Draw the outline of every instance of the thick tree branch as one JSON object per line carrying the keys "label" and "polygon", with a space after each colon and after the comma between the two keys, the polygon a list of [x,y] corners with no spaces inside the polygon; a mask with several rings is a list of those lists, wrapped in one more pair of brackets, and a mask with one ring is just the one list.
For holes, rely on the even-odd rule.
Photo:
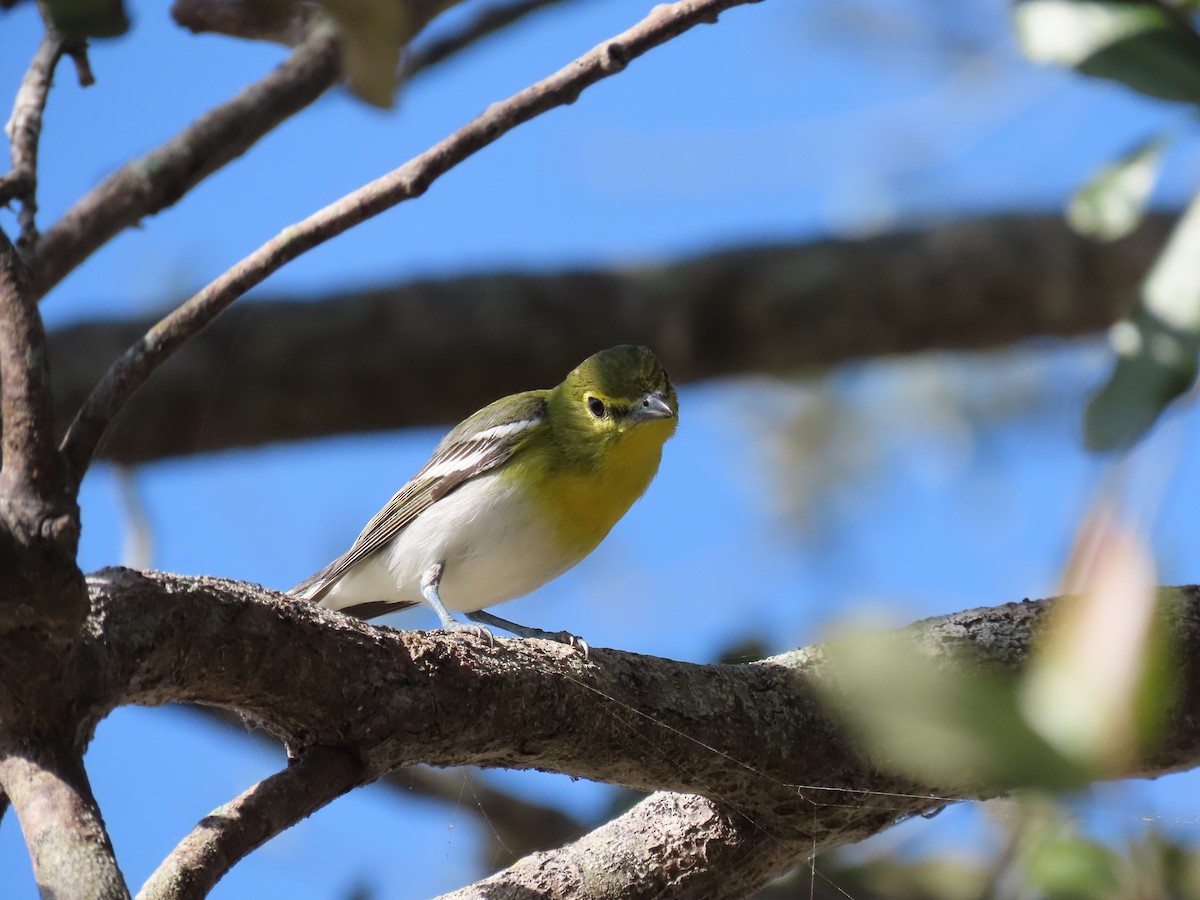
{"label": "thick tree branch", "polygon": [[[79,674],[89,715],[96,718],[122,703],[195,702],[245,710],[295,748],[314,745],[344,746],[364,761],[364,781],[417,762],[545,769],[634,787],[700,795],[707,800],[657,796],[582,842],[519,864],[512,877],[536,893],[545,887],[538,879],[579,879],[577,896],[612,896],[593,888],[623,880],[629,890],[664,877],[671,896],[739,897],[745,890],[718,890],[707,859],[733,860],[717,848],[726,838],[749,869],[744,885],[767,879],[805,855],[859,839],[905,817],[957,800],[993,794],[987,785],[956,783],[915,785],[887,773],[885,761],[859,755],[817,697],[826,666],[819,648],[794,652],[749,666],[699,666],[596,648],[587,661],[554,644],[502,639],[492,647],[468,637],[376,628],[296,602],[250,584],[113,569],[91,578],[92,613]],[[966,668],[1019,669],[1056,600],[969,611],[920,623],[912,631],[926,650]],[[1169,622],[1178,646],[1176,698],[1162,745],[1122,774],[1148,777],[1200,764],[1200,587],[1170,591]],[[590,882],[589,852],[599,845],[621,849],[622,868]],[[670,862],[658,876],[635,862],[656,855]]]}
{"label": "thick tree branch", "polygon": [[33,263],[37,296],[42,296],[91,254],[123,230],[175,203],[199,182],[245,152],[263,136],[317,99],[339,77],[340,59],[335,36],[321,29],[304,42],[282,65],[226,103],[211,110],[164,145],[114,172],[75,204],[41,236]]}
{"label": "thick tree branch", "polygon": [[13,735],[5,734],[6,746],[0,750],[0,785],[11,800],[31,855],[35,878],[43,897],[64,900],[72,898],[128,898],[129,894],[117,865],[113,849],[79,757],[32,741],[16,747],[11,743]]}
{"label": "thick tree branch", "polygon": [[[326,298],[324,302],[265,301],[235,306],[161,368],[106,436],[99,455],[125,463],[273,442],[455,421],[503,393],[552,384],[581,359],[603,346],[632,341],[653,346],[678,382],[748,373],[787,376],[865,357],[940,349],[973,350],[1044,336],[1067,337],[1094,333],[1126,314],[1147,267],[1161,247],[1174,217],[1157,213],[1129,239],[1103,245],[1078,237],[1058,215],[996,216],[868,238],[725,251],[660,265],[547,273],[504,272],[413,283]],[[68,422],[112,360],[154,324],[150,321],[82,323],[49,336],[59,421]],[[353,347],[354,353],[329,353],[329,347]]]}
{"label": "thick tree branch", "polygon": [[[3,657],[8,654],[10,664],[19,668],[18,660],[33,669],[9,682],[0,680],[0,720],[34,706],[56,692],[58,680],[52,672],[59,660],[55,654],[64,647],[50,647],[49,636],[70,642],[85,613],[86,602],[81,574],[73,561],[80,529],[75,494],[65,482],[63,465],[54,445],[55,430],[45,335],[25,264],[6,236],[0,232],[0,672],[5,668]],[[43,638],[36,647],[22,647],[22,629],[36,628]],[[39,686],[47,688],[47,696],[39,695]],[[48,705],[43,715],[52,715]]]}
{"label": "thick tree branch", "polygon": [[0,418],[3,436],[0,442],[0,520],[23,532],[34,533],[39,530],[49,507],[62,499],[61,468],[54,444],[55,433],[45,334],[26,266],[8,238],[0,232]]}
{"label": "thick tree branch", "polygon": [[[445,896],[440,900],[577,900],[581,898],[643,897],[668,897],[674,900],[742,900],[776,876],[810,857],[817,848],[811,836],[801,833],[772,834],[749,815],[700,796],[662,792],[654,794],[623,815],[563,848],[530,855],[510,868]],[[884,815],[879,818],[879,831],[899,816]]]}
{"label": "thick tree branch", "polygon": [[204,818],[151,875],[138,895],[139,900],[183,900],[206,897],[217,882],[235,864],[269,839],[360,784],[362,771],[357,759],[347,751],[326,747],[312,747],[286,768],[256,785]]}
{"label": "thick tree branch", "polygon": [[82,478],[109,423],[131,397],[161,364],[240,296],[293,259],[358,224],[402,202],[423,194],[438,177],[515,127],[551,109],[574,102],[585,88],[622,70],[633,59],[697,25],[712,22],[722,11],[752,0],[680,0],[676,4],[656,6],[645,19],[546,78],[491,107],[467,125],[401,167],[342,198],[276,236],[165,317],[114,363],[83,405],[64,438],[63,451],[76,478]]}

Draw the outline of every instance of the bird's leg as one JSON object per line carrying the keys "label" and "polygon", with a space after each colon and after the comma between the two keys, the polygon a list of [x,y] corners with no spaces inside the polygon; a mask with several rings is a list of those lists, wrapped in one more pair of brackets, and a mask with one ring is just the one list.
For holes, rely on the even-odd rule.
{"label": "bird's leg", "polygon": [[590,651],[590,647],[583,639],[566,631],[550,632],[512,622],[483,610],[467,612],[466,616],[473,621],[504,630],[525,638],[549,640],[567,644],[573,648],[580,649],[586,659]]}
{"label": "bird's leg", "polygon": [[444,568],[443,563],[438,562],[425,571],[420,580],[420,591],[425,601],[438,616],[443,629],[449,632],[461,632],[487,638],[490,644],[495,642],[491,631],[482,625],[463,623],[453,618],[445,607],[440,597],[439,588]]}

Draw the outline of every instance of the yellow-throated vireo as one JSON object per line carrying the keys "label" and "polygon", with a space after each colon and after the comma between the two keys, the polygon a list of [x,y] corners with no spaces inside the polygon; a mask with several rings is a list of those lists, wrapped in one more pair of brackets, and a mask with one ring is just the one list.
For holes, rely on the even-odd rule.
{"label": "yellow-throated vireo", "polygon": [[[567,632],[547,632],[501,619],[482,608],[524,595],[567,571],[593,550],[648,487],[658,470],[663,444],[675,433],[678,411],[676,394],[663,367],[648,348],[626,345],[603,350],[586,359],[554,389],[528,391],[499,399],[461,422],[439,443],[428,462],[367,525],[347,552],[290,591],[293,595],[363,619],[426,602],[448,631],[465,631],[492,638],[488,625],[522,636],[558,640],[587,650],[587,644]],[[453,619],[449,610],[465,613],[472,625]]]}

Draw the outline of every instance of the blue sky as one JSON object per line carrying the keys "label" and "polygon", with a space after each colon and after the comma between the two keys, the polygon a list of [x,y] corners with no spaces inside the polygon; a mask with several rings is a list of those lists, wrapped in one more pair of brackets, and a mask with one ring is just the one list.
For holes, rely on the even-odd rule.
{"label": "blue sky", "polygon": [[[504,268],[631,264],[744,243],[880,231],[905,223],[1006,209],[1054,209],[1096,167],[1160,127],[1188,133],[1183,110],[1139,99],[1117,87],[1026,65],[1011,48],[1003,4],[970,3],[950,13],[918,0],[880,0],[843,9],[775,0],[734,10],[646,57],[568,106],[518,129],[444,177],[425,195],[320,248],[269,279],[262,292],[309,295],[412,277]],[[814,642],[839,618],[870,613],[892,622],[1053,592],[1074,531],[1105,470],[1080,449],[1079,406],[1105,365],[1097,345],[1040,344],[1003,354],[845,366],[824,385],[854,439],[831,446],[852,477],[834,486],[821,468],[797,481],[801,461],[784,436],[816,389],[754,379],[682,386],[680,428],[653,489],[587,562],[543,590],[500,611],[521,622],[582,633],[595,645],[705,662],[745,636],[767,636],[774,651]],[[43,306],[49,323],[146,312],[185,296],[292,222],[406,160],[484,109],[642,18],[650,4],[581,0],[547,12],[411,84],[394,112],[379,113],[335,91],[171,209],[122,236],[66,280]],[[218,574],[286,588],[340,553],[366,520],[423,461],[443,429],[433,426],[401,433],[348,437],[146,465],[134,475],[154,536],[155,568]],[[146,151],[283,58],[281,50],[177,30],[158,3],[133,3],[130,35],[93,48],[97,86],[81,91],[63,68],[46,117],[40,196],[43,226],[128,156]],[[387,792],[367,789],[341,799],[237,867],[214,896],[338,897],[357,883],[387,898],[420,898],[474,879],[479,826],[466,795],[459,806],[396,803]],[[282,759],[185,711],[123,709],[102,724],[87,762],[127,877],[135,888],[196,820],[278,767]],[[1193,463],[1197,418],[1182,414],[1158,431],[1130,467],[1166,582],[1200,582],[1190,537],[1200,471]],[[1183,776],[1100,793],[1098,807],[1132,828],[1146,815],[1195,838],[1196,779]],[[126,519],[112,471],[100,466],[85,483],[83,565],[88,570],[119,561]],[[967,808],[908,825],[887,840],[920,848],[987,844],[989,813]],[[0,18],[0,94],[10,97],[38,40],[35,10],[28,4]],[[590,815],[604,803],[604,789],[548,774],[499,773],[505,786]],[[0,823],[0,867],[8,897],[34,896],[15,817]],[[1169,155],[1158,201],[1177,202],[1200,182],[1194,142],[1182,140]],[[1044,411],[976,424],[971,398],[1008,392]],[[432,627],[433,616],[420,610],[391,621],[398,627]],[[936,24],[966,48],[950,55],[928,32]],[[809,528],[787,512],[808,498],[816,521]],[[791,484],[808,485],[816,499],[788,495]]]}

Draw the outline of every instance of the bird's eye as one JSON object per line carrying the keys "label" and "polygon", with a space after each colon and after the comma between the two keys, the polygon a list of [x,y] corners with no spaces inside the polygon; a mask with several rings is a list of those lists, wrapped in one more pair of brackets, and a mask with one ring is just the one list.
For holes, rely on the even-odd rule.
{"label": "bird's eye", "polygon": [[588,397],[587,402],[588,408],[592,415],[597,418],[602,418],[606,412],[605,404],[599,398],[593,397]]}

